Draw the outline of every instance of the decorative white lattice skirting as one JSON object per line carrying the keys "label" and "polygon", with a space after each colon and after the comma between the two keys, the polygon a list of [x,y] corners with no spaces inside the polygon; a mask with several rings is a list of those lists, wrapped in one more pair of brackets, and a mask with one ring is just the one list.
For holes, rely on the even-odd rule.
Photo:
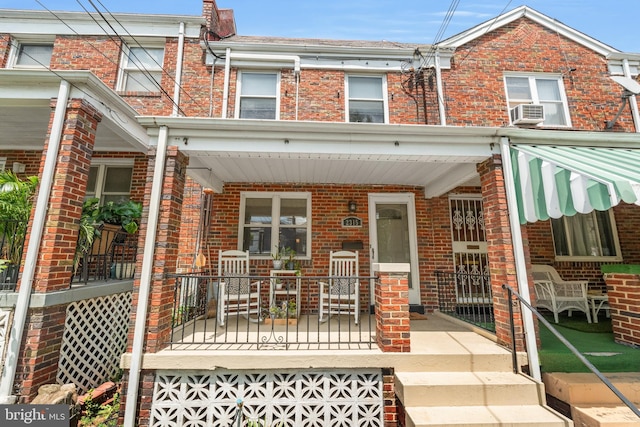
{"label": "decorative white lattice skirting", "polygon": [[126,351],[129,320],[132,301],[131,291],[108,296],[74,302],[67,307],[64,333],[60,353],[60,358],[56,381],[61,384],[72,383],[76,385],[80,393],[84,393],[89,389],[111,379],[117,374],[121,355]]}
{"label": "decorative white lattice skirting", "polygon": [[348,371],[278,371],[242,372],[217,370],[213,373],[193,374],[182,374],[163,371],[156,375],[150,423],[152,427],[206,426],[227,427],[246,424],[236,424],[237,400],[242,398],[245,420],[259,421],[262,426],[303,427],[383,427],[383,392],[381,371],[352,369]]}

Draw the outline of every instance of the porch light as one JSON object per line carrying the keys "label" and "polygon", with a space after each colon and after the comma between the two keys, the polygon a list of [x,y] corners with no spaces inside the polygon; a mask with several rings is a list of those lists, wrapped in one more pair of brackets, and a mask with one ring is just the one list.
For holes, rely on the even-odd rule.
{"label": "porch light", "polygon": [[357,205],[355,201],[351,200],[348,203],[348,211],[351,213],[355,213],[357,209]]}

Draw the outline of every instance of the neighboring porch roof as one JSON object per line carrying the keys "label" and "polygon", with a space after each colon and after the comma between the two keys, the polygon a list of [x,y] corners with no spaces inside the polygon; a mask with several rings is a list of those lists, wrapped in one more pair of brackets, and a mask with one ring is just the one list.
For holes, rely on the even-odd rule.
{"label": "neighboring porch roof", "polygon": [[516,144],[511,146],[512,166],[518,205],[520,224],[590,212],[594,210],[604,211],[623,202],[640,205],[640,149],[578,146],[555,146]]}
{"label": "neighboring porch roof", "polygon": [[462,185],[480,186],[476,165],[499,151],[492,149],[499,139],[496,135],[499,128],[446,127],[438,126],[266,120],[251,120],[155,117],[138,117],[138,121],[147,128],[151,145],[157,144],[160,126],[168,127],[168,145],[175,145],[189,156],[189,175],[203,186],[222,192],[225,182],[376,185],[405,185],[423,187],[427,198],[436,197]]}
{"label": "neighboring porch roof", "polygon": [[102,120],[97,128],[94,151],[130,151],[147,153],[147,142],[148,138],[144,130],[135,120],[135,110],[130,106],[110,88],[90,71],[0,69],[0,136],[0,150],[42,150],[45,142],[52,111],[51,100],[57,98],[62,79],[72,84],[70,98],[83,98],[102,114]]}

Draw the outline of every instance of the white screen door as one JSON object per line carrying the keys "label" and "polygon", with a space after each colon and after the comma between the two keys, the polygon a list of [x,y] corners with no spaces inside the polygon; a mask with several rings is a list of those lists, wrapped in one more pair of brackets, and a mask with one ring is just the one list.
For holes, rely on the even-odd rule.
{"label": "white screen door", "polygon": [[[370,252],[371,266],[376,263],[410,263],[409,288],[409,304],[421,304],[420,298],[417,250],[416,225],[414,195],[410,193],[400,193],[396,194],[369,194],[369,216]],[[375,274],[372,269],[371,274]]]}

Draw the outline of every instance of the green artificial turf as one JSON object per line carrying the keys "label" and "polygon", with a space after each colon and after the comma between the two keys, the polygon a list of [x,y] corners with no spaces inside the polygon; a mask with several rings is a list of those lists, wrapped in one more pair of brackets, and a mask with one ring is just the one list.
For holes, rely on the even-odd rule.
{"label": "green artificial turf", "polygon": [[[615,343],[613,337],[610,320],[606,319],[600,319],[599,323],[588,324],[585,319],[561,317],[559,324],[555,324],[552,319],[550,322],[566,340],[567,340],[601,372],[640,372],[640,349]],[[539,353],[542,372],[591,372],[545,325],[539,322],[541,345]],[[600,355],[589,355],[584,353],[600,353]]]}

